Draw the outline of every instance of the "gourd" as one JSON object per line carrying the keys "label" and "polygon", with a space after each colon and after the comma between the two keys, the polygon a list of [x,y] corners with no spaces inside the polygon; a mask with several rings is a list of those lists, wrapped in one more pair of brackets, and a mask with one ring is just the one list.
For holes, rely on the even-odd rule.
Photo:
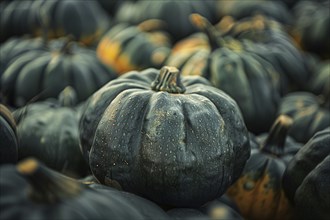
{"label": "gourd", "polygon": [[132,71],[107,84],[94,94],[87,104],[80,122],[80,129],[81,143],[85,158],[89,158],[89,165],[94,176],[103,184],[107,182],[116,181],[124,190],[138,194],[165,206],[184,207],[197,207],[208,201],[220,196],[240,174],[250,152],[248,133],[236,102],[225,93],[209,85],[208,81],[201,77],[181,77],[178,68],[164,66],[161,70],[149,68],[141,72]]}
{"label": "gourd", "polygon": [[170,218],[163,210],[153,203],[136,195],[116,190],[109,187],[97,190],[80,183],[76,180],[63,175],[47,167],[38,161],[30,158],[20,162],[17,166],[11,165],[5,165],[0,167],[0,186],[1,190],[0,205],[0,218],[3,220],[18,219],[48,219],[52,220],[65,219],[114,219],[118,220],[135,219],[147,220],[157,216],[157,219],[165,220]]}

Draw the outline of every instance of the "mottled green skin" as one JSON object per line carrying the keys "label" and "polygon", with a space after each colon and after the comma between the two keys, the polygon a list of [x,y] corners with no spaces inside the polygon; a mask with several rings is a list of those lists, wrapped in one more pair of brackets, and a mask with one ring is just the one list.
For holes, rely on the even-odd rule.
{"label": "mottled green skin", "polygon": [[[283,187],[287,196],[293,204],[299,203],[303,204],[314,203],[313,206],[315,209],[311,208],[307,209],[311,212],[316,209],[318,207],[322,210],[327,204],[328,215],[330,210],[329,201],[329,197],[330,193],[325,193],[330,190],[329,183],[329,171],[323,175],[318,174],[322,170],[329,169],[329,159],[324,159],[330,155],[330,127],[316,133],[297,153],[290,162],[284,174],[283,181]],[[314,190],[320,191],[310,195],[308,199],[304,198],[305,189],[309,191],[311,186],[309,185],[314,183]],[[326,182],[326,186],[321,185]],[[318,177],[315,175],[321,175]],[[328,203],[322,203],[326,201]],[[316,203],[317,207],[314,207]],[[309,201],[302,201],[307,200]]]}
{"label": "mottled green skin", "polygon": [[[60,92],[67,86],[72,86],[77,93],[78,101],[83,101],[99,88],[109,81],[117,77],[116,73],[111,69],[106,67],[100,62],[96,56],[95,51],[81,47],[73,43],[67,49],[60,51],[59,46],[50,47],[43,50],[33,50],[23,53],[15,58],[7,67],[1,77],[1,90],[3,93],[5,102],[18,107],[22,106],[32,99],[37,96],[38,100],[42,100],[51,97],[57,97]],[[58,40],[57,44],[64,46],[64,41]],[[56,44],[53,40],[51,44]]]}
{"label": "mottled green skin", "polygon": [[322,106],[320,99],[312,93],[304,92],[296,92],[294,93],[290,93],[282,98],[282,99],[277,112],[278,115],[283,114],[287,115],[293,118],[294,122],[289,131],[289,135],[291,136],[299,142],[306,143],[315,133],[324,129],[330,126],[330,110]]}
{"label": "mottled green skin", "polygon": [[20,143],[18,150],[19,159],[30,157],[35,157],[51,168],[71,176],[74,177],[81,177],[87,174],[88,167],[81,153],[79,146],[79,131],[78,127],[79,123],[79,112],[74,110],[73,108],[61,106],[56,100],[48,100],[50,101],[39,102],[28,105],[15,111],[14,114],[15,118],[18,118],[17,125],[18,139]]}
{"label": "mottled green skin", "polygon": [[16,125],[13,117],[11,113],[8,108],[1,104],[0,105],[0,158],[0,165],[2,164],[11,163],[15,163],[17,162],[18,154],[18,144],[16,132]]}
{"label": "mottled green skin", "polygon": [[223,92],[208,85],[207,81],[200,77],[188,77],[182,78],[182,83],[186,88],[186,92],[182,94],[171,94],[167,92],[158,92],[150,89],[152,83],[160,71],[152,68],[139,73],[133,71],[107,84],[91,97],[90,101],[81,120],[80,126],[83,150],[87,157],[89,149],[89,161],[92,172],[101,183],[105,183],[109,179],[116,180],[125,190],[139,194],[161,204],[176,206],[199,206],[222,195],[232,182],[238,178],[250,153],[248,133],[236,102]]}
{"label": "mottled green skin", "polygon": [[[162,220],[170,219],[168,215],[159,207],[150,201],[130,193],[113,189],[105,186],[98,189],[84,186],[74,179],[70,179],[58,173],[44,167],[45,174],[48,179],[41,178],[37,179],[38,184],[29,182],[23,175],[18,172],[15,166],[11,165],[5,165],[0,168],[0,187],[1,191],[0,204],[0,219],[5,220],[15,219],[20,220],[31,219],[35,220],[48,219],[52,220],[67,219],[79,219],[83,220],[94,219],[101,219],[126,220],[131,219],[148,220],[156,218]],[[37,192],[42,195],[48,193],[53,196],[59,196],[60,200],[54,203],[47,202],[47,198],[43,201],[35,201],[29,196],[31,192],[31,186],[44,189]],[[81,187],[80,191],[73,195],[67,196],[65,192],[58,192],[63,189],[64,181],[71,181],[69,187],[77,185]]]}

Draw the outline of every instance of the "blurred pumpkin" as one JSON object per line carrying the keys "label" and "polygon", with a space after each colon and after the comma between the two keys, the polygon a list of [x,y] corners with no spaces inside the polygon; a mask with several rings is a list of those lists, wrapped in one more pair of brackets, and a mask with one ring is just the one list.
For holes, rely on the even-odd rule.
{"label": "blurred pumpkin", "polygon": [[[313,73],[309,82],[308,87],[309,88],[306,88],[314,94],[329,98],[330,90],[330,60],[327,60],[323,61],[318,61],[314,66]],[[330,100],[327,101],[330,102]]]}
{"label": "blurred pumpkin", "polygon": [[8,163],[15,163],[17,162],[18,154],[18,143],[16,129],[16,123],[14,119],[10,110],[4,105],[0,104],[0,141],[1,139],[0,146],[0,165]]}
{"label": "blurred pumpkin", "polygon": [[180,77],[180,73],[175,67],[165,67],[160,70],[150,68],[140,72],[130,72],[109,83],[103,87],[92,96],[87,104],[80,122],[81,140],[82,148],[86,158],[89,157],[89,163],[93,174],[103,184],[110,180],[117,181],[124,190],[143,196],[163,205],[178,207],[197,207],[223,194],[228,187],[240,174],[250,152],[248,133],[239,109],[235,101],[222,91],[210,86],[208,81],[200,76]]}
{"label": "blurred pumpkin", "polygon": [[138,1],[133,3],[131,2],[125,3],[121,5],[116,14],[115,19],[118,22],[128,22],[133,24],[137,24],[146,20],[153,19],[157,19],[162,20],[167,25],[163,27],[164,31],[168,32],[171,36],[172,40],[175,42],[197,31],[197,29],[193,26],[189,20],[189,15],[193,13],[198,13],[206,17],[213,23],[217,21],[219,16],[216,10],[216,1],[204,1],[202,0],[186,1],[168,0],[166,1]]}
{"label": "blurred pumpkin", "polygon": [[330,125],[330,112],[329,105],[330,107],[329,93],[327,97],[317,96],[311,93],[307,92],[293,92],[295,93],[290,93],[282,98],[277,114],[285,114],[290,116],[293,120],[293,124],[289,131],[289,135],[296,139],[296,140],[300,142],[305,143],[317,132],[324,129]]}
{"label": "blurred pumpkin", "polygon": [[[221,37],[215,29],[204,17],[195,14],[191,16],[193,22],[202,30],[207,34],[211,50],[207,58],[207,62],[202,71],[203,76],[210,80],[213,86],[222,90],[229,94],[238,104],[242,112],[246,124],[249,131],[256,133],[264,132],[268,130],[275,118],[278,104],[280,100],[280,86],[279,75],[274,68],[266,59],[251,52],[245,50],[246,45],[244,45],[239,41],[229,36],[225,38]],[[195,63],[191,62],[192,70],[194,67]],[[252,41],[250,47],[255,45]]]}
{"label": "blurred pumpkin", "polygon": [[330,59],[330,44],[329,40],[330,30],[329,28],[330,24],[330,12],[329,14],[330,1],[326,0],[324,1],[301,1],[294,7],[293,12],[295,17],[295,21],[294,26],[292,30],[292,34],[298,43],[304,50],[312,52],[317,54],[325,59]]}
{"label": "blurred pumpkin", "polygon": [[148,220],[156,217],[161,220],[170,219],[168,215],[159,207],[150,201],[129,193],[116,190],[109,187],[101,189],[94,189],[80,183],[76,180],[63,175],[47,167],[34,159],[26,159],[18,164],[17,166],[7,165],[0,167],[0,186],[1,190],[0,205],[0,217],[2,220],[21,219],[48,219],[52,220],[65,219],[113,219],[120,220],[135,219]]}
{"label": "blurred pumpkin", "polygon": [[290,117],[281,114],[274,123],[268,134],[262,134],[257,137],[258,148],[252,148],[250,157],[246,164],[240,177],[227,191],[228,196],[235,201],[244,218],[257,220],[260,219],[292,219],[293,215],[293,211],[287,198],[286,197],[282,187],[282,180],[283,174],[289,162],[301,146],[292,139],[287,138],[287,133],[293,121]]}
{"label": "blurred pumpkin", "polygon": [[51,46],[38,50],[27,51],[16,57],[11,60],[1,77],[1,90],[4,96],[4,101],[10,105],[18,107],[25,105],[28,101],[37,96],[39,101],[51,97],[57,97],[60,92],[67,86],[73,87],[77,93],[78,102],[84,101],[95,91],[107,82],[117,77],[117,74],[111,69],[102,64],[97,57],[95,51],[81,46],[74,42],[69,37],[62,40],[53,40],[50,45],[54,44],[58,46]]}
{"label": "blurred pumpkin", "polygon": [[148,20],[136,26],[132,26],[125,23],[121,23],[114,26],[102,37],[97,47],[97,55],[101,61],[110,67],[115,69],[120,75],[131,70],[140,70],[153,67],[160,68],[170,52],[171,43],[166,33],[156,30],[162,25],[162,22],[155,20]]}
{"label": "blurred pumpkin", "polygon": [[329,219],[330,215],[330,151],[330,127],[318,132],[302,147],[292,159],[287,167],[283,177],[283,188],[287,196],[294,205],[295,207],[297,216],[301,219]]}
{"label": "blurred pumpkin", "polygon": [[59,100],[51,99],[41,102],[32,103],[14,111],[14,115],[17,122],[17,127],[18,139],[20,143],[18,150],[18,154],[19,160],[29,157],[35,157],[51,168],[73,177],[81,177],[87,174],[88,167],[81,153],[79,146],[79,134],[78,125],[80,116],[77,111],[73,108],[76,101],[75,91],[71,87],[67,87],[61,94]]}
{"label": "blurred pumpkin", "polygon": [[60,0],[55,0],[49,1],[45,0],[33,1],[25,1],[15,0],[8,3],[4,3],[2,8],[0,28],[1,32],[0,39],[5,40],[12,36],[19,36],[25,34],[30,34],[34,36],[39,36],[43,34],[44,28],[48,28],[48,37],[53,38],[62,37],[68,35],[72,35],[79,41],[87,45],[91,45],[98,41],[99,37],[106,31],[109,26],[110,20],[106,13],[96,1],[82,1]]}

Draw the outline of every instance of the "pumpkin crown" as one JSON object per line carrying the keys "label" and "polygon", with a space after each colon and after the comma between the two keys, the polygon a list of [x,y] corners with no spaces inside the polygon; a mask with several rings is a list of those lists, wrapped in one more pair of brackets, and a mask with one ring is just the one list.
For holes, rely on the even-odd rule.
{"label": "pumpkin crown", "polygon": [[162,67],[159,74],[151,86],[152,90],[157,91],[164,91],[170,93],[183,93],[187,90],[181,82],[180,71],[175,67],[165,66],[163,67]]}
{"label": "pumpkin crown", "polygon": [[271,154],[275,156],[280,157],[284,154],[284,150],[285,142],[289,128],[291,127],[293,123],[293,119],[290,117],[286,115],[280,115],[273,124],[271,128],[267,138],[262,146],[260,150],[263,152]]}
{"label": "pumpkin crown", "polygon": [[75,90],[75,89],[70,86],[68,86],[59,94],[58,98],[60,105],[64,107],[71,107],[77,104],[78,100],[77,94]]}
{"label": "pumpkin crown", "polygon": [[36,159],[29,158],[17,164],[17,170],[29,183],[31,187],[29,190],[29,197],[34,201],[38,203],[46,203],[51,204],[56,203],[65,199],[75,197],[81,193],[82,186],[79,182],[58,173],[49,169],[43,165],[39,163]]}

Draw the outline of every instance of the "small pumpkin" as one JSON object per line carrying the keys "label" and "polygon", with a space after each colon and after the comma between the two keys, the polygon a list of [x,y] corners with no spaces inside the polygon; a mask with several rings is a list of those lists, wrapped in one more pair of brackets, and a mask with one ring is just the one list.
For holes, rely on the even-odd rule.
{"label": "small pumpkin", "polygon": [[[55,40],[47,49],[26,51],[12,60],[4,72],[1,77],[1,90],[4,96],[4,101],[10,105],[20,107],[24,105],[33,98],[38,96],[38,100],[43,100],[50,97],[56,98],[63,89],[67,86],[73,87],[77,93],[78,102],[84,101],[95,91],[109,81],[117,77],[113,69],[107,67],[100,62],[97,57],[95,51],[78,45],[70,37],[65,39]],[[54,44],[55,46],[50,46]]]}
{"label": "small pumpkin", "polygon": [[270,1],[266,0],[256,1],[245,1],[235,0],[233,1],[219,1],[220,8],[219,11],[222,17],[226,16],[230,16],[237,20],[238,20],[255,15],[262,15],[274,19],[279,22],[283,24],[290,25],[292,22],[293,18],[291,13],[287,7],[283,2],[279,1]]}
{"label": "small pumpkin", "polygon": [[320,56],[324,59],[330,59],[330,43],[328,39],[330,32],[329,28],[330,22],[330,16],[329,12],[330,2],[328,1],[301,1],[294,7],[293,12],[295,17],[295,21],[294,26],[292,29],[292,34],[296,40],[303,50],[311,52],[316,54]]}
{"label": "small pumpkin", "polygon": [[230,198],[232,198],[237,205],[244,218],[251,219],[292,219],[293,215],[293,210],[282,188],[282,180],[283,174],[289,162],[301,146],[292,139],[287,138],[287,133],[293,121],[290,117],[281,114],[274,123],[268,134],[262,134],[257,137],[258,148],[252,148],[250,157],[245,166],[240,178],[228,189],[227,193]]}
{"label": "small pumpkin", "polygon": [[120,75],[131,70],[140,70],[151,67],[160,68],[170,52],[170,47],[171,45],[170,40],[164,32],[157,31],[158,27],[162,25],[162,22],[155,20],[149,20],[139,24],[138,26],[133,26],[125,23],[121,23],[114,26],[102,37],[97,47],[97,55],[102,62],[116,70]]}
{"label": "small pumpkin", "polygon": [[114,219],[118,220],[137,219],[146,220],[156,217],[162,220],[169,219],[169,217],[163,210],[153,203],[136,195],[123,192],[108,187],[105,189],[93,189],[80,183],[76,180],[63,175],[47,167],[34,159],[26,159],[16,166],[12,165],[5,165],[0,167],[0,186],[1,190],[0,205],[0,218],[3,220],[18,219],[48,219],[52,220],[65,219]]}
{"label": "small pumpkin", "polygon": [[330,174],[329,170],[330,166],[330,127],[316,133],[297,153],[290,162],[283,176],[283,188],[287,196],[294,205],[297,215],[302,219],[309,219],[313,218],[320,219],[328,219],[330,216],[330,198],[329,200],[330,191],[329,182]]}
{"label": "small pumpkin", "polygon": [[5,105],[1,104],[0,105],[0,141],[1,139],[0,146],[0,165],[2,164],[11,163],[15,163],[17,162],[18,154],[18,143],[16,129],[16,123],[13,117],[11,112]]}
{"label": "small pumpkin", "polygon": [[88,168],[81,153],[79,143],[79,132],[78,128],[79,120],[79,112],[73,108],[76,101],[75,92],[71,87],[67,87],[61,94],[59,100],[51,99],[41,102],[32,103],[25,106],[14,111],[14,115],[17,122],[17,131],[20,144],[18,151],[19,160],[29,157],[35,157],[51,168],[73,177],[80,177],[86,175]]}
{"label": "small pumpkin", "polygon": [[4,41],[5,40],[12,36],[21,36],[25,34],[30,34],[34,36],[42,36],[46,27],[48,30],[48,38],[56,38],[68,35],[72,35],[79,41],[87,45],[91,45],[97,42],[102,34],[106,31],[109,26],[109,18],[99,4],[94,1],[83,1],[79,2],[75,1],[58,0],[50,1],[43,0],[39,1],[21,1],[15,0],[8,3],[5,3],[1,13],[2,17],[0,25],[1,31],[0,39]]}
{"label": "small pumpkin", "polygon": [[289,131],[289,135],[296,139],[299,142],[305,143],[317,132],[324,129],[330,125],[330,112],[329,107],[330,103],[329,98],[329,93],[327,97],[320,97],[308,92],[296,92],[288,94],[282,98],[277,114],[285,114],[293,118],[293,124]]}
{"label": "small pumpkin", "polygon": [[217,21],[219,16],[216,10],[216,1],[204,1],[200,0],[190,1],[186,1],[169,0],[165,1],[137,1],[133,3],[129,1],[128,6],[123,3],[116,13],[115,20],[118,22],[128,22],[133,24],[137,24],[144,21],[151,19],[157,19],[165,22],[166,26],[163,26],[163,30],[169,33],[174,42],[178,41],[191,34],[196,32],[197,30],[191,23],[189,20],[189,15],[193,13],[198,13],[208,18],[212,23]]}
{"label": "small pumpkin", "polygon": [[197,207],[208,201],[220,196],[239,175],[250,153],[248,133],[236,102],[223,92],[209,85],[208,81],[201,77],[180,77],[179,69],[164,66],[161,70],[149,68],[141,72],[130,72],[107,84],[98,91],[90,98],[80,122],[81,144],[85,157],[89,157],[89,162],[93,175],[103,184],[111,180],[117,181],[125,191],[129,191],[150,199],[161,205],[179,207]]}

